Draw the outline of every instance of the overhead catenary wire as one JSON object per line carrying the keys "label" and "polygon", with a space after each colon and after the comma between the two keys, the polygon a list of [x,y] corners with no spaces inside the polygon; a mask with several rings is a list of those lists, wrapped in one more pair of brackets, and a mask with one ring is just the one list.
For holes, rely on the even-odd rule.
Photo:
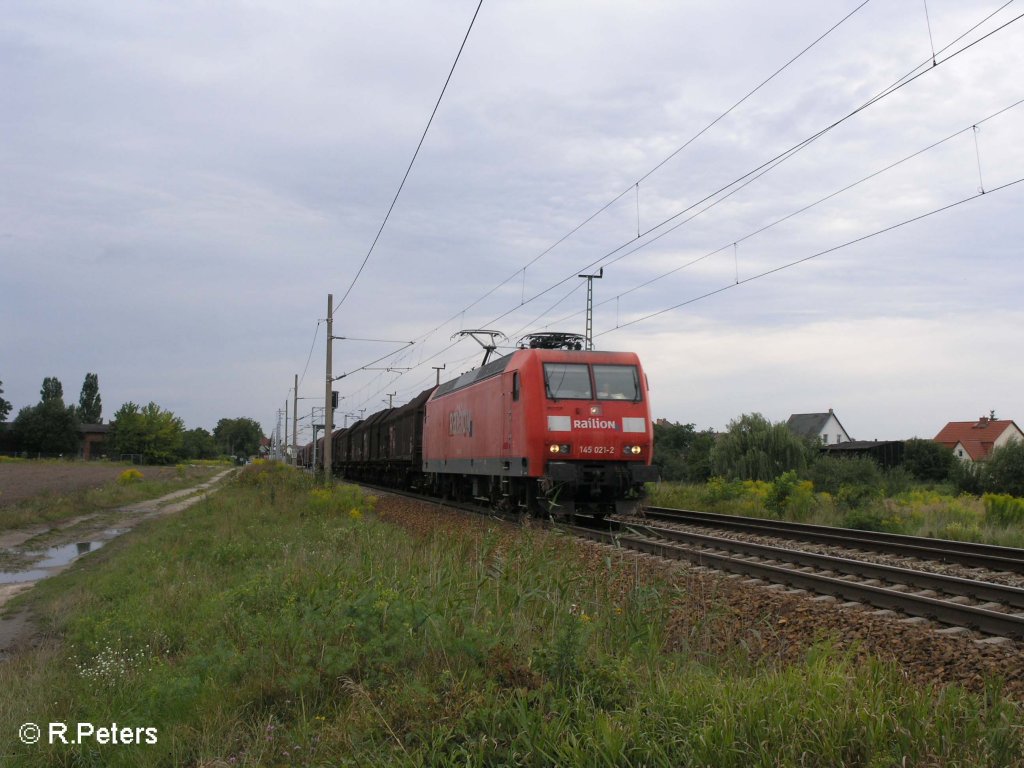
{"label": "overhead catenary wire", "polygon": [[[906,75],[842,117],[803,140],[767,160],[760,165],[649,228],[643,233],[644,237],[651,235],[668,224],[706,202],[715,201],[701,212],[708,210],[722,200],[715,200],[720,196],[727,197],[735,193],[737,185],[746,186],[750,181],[763,176],[765,171],[773,169],[845,122],[915,81],[936,68],[929,68],[916,74]],[[598,258],[578,268],[527,299],[522,303],[487,321],[488,326],[493,324],[572,279],[579,272],[608,264],[607,259],[635,243],[636,239],[630,239]],[[965,52],[984,40],[1023,18],[1024,14],[1020,14],[974,41],[957,50],[937,63],[942,64]],[[956,39],[961,39],[994,15],[994,12]],[[920,65],[910,72],[916,72]]]}
{"label": "overhead catenary wire", "polygon": [[735,283],[729,283],[719,288],[657,311],[629,321],[595,335],[603,336],[619,330],[651,319],[694,303],[798,265],[906,226],[983,197],[989,196],[1024,182],[1024,176],[993,188],[986,192],[982,191],[964,198],[848,241],[758,273]]}
{"label": "overhead catenary wire", "polygon": [[[752,174],[762,174],[772,167],[771,163],[775,161],[777,162],[789,157],[793,152],[798,150],[806,143],[814,140],[844,120],[846,120],[874,104],[915,80],[923,74],[923,72],[917,72],[920,66],[912,70],[906,75],[881,91],[875,96],[847,115],[832,125],[791,148],[784,153],[782,153],[740,179],[733,183],[741,182]],[[937,61],[936,64],[948,61],[968,49],[1020,19],[1022,16],[1017,16],[996,29],[989,32],[977,40],[975,40],[944,58],[941,62]],[[418,338],[425,339],[445,325],[471,309],[488,296],[507,282],[506,280],[453,316],[440,325]],[[505,317],[523,304],[528,303],[545,294],[571,278],[567,278],[554,284],[548,288],[528,298],[523,295],[520,305],[484,324],[489,325]],[[949,44],[939,51],[944,52],[957,42],[968,35],[986,21],[994,16],[1001,10],[1010,4],[1011,0],[976,24]],[[444,355],[457,345],[455,344],[448,345],[444,348],[433,354],[423,357],[423,348],[420,348],[420,362],[416,365],[421,365],[435,360]],[[648,229],[647,232],[642,234],[646,236],[652,234],[684,213],[688,210],[692,210],[693,206],[666,219],[655,226]],[[604,256],[597,261],[591,263],[581,269],[590,269],[631,243],[625,243],[624,245]],[[523,271],[526,267],[524,267],[511,274],[513,278],[521,274],[525,277],[525,273]],[[751,277],[743,280],[737,280],[733,285],[740,285],[750,281]],[[562,301],[558,301],[541,315],[542,317],[553,308],[559,305]],[[698,205],[702,202],[706,202],[715,195],[712,195],[693,205]],[[535,259],[527,264],[527,267],[533,264],[540,257],[536,257]],[[621,327],[626,327],[635,321],[631,321],[622,325]],[[631,251],[631,253],[645,246],[646,243]],[[728,185],[721,190],[717,194],[729,189]],[[580,268],[573,270],[574,274],[580,270]],[[546,251],[539,256],[541,256],[550,251]],[[627,188],[624,193],[628,192],[630,188]],[[740,243],[742,239],[735,241]],[[617,199],[621,199],[621,194]],[[579,230],[574,230],[571,234]],[[661,237],[660,233],[657,237]]]}
{"label": "overhead catenary wire", "polygon": [[412,157],[398,188],[373,241],[349,285],[335,307],[335,312],[342,306],[350,294],[369,260],[381,236],[414,165],[444,96],[465,47],[482,5],[483,0],[479,0],[456,56]]}
{"label": "overhead catenary wire", "polygon": [[[626,195],[667,163],[794,63],[865,6],[870,0],[865,0],[856,7],[751,90],[633,183],[557,241],[474,301],[441,323],[417,338],[418,342],[422,343],[444,326],[461,316],[521,274],[523,278],[523,293],[519,306],[529,303],[572,278],[567,277],[547,289],[529,298],[525,299],[525,270],[534,264]],[[435,360],[457,346],[458,340],[422,360],[420,364]],[[515,307],[484,324],[490,325],[515,311]],[[595,261],[583,269],[594,266]]]}
{"label": "overhead catenary wire", "polygon": [[[597,302],[596,308],[617,300],[670,276],[767,231],[772,228],[814,208],[858,186],[929,152],[970,131],[976,132],[978,127],[1024,104],[1024,98],[1019,100],[979,120],[971,125],[956,131],[929,145],[862,177],[855,181],[760,227],[742,236],[730,243],[726,243],[719,247],[617,294],[613,297]],[[661,238],[686,222],[681,223],[619,257],[622,258],[652,245]],[[582,313],[582,309],[552,321],[546,327],[559,324]]]}
{"label": "overhead catenary wire", "polygon": [[314,350],[318,333],[323,320],[318,320],[313,339],[310,348],[306,363],[303,369],[303,372],[299,379],[299,385],[301,385],[309,366],[313,351]]}
{"label": "overhead catenary wire", "polygon": [[851,11],[757,85],[645,173],[540,253],[471,303],[419,338],[425,339],[490,296],[519,275],[523,275],[525,286],[525,271],[606,211],[635,188],[638,194],[639,184],[649,178],[689,146],[812,49],[871,1],[865,0]]}

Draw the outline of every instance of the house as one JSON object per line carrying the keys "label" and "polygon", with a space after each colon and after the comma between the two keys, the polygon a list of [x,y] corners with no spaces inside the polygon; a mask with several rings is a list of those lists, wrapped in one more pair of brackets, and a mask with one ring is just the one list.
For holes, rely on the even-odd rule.
{"label": "house", "polygon": [[831,407],[827,413],[792,414],[786,424],[790,431],[797,436],[809,439],[818,439],[824,445],[831,445],[850,441],[850,437],[835,415]]}
{"label": "house", "polygon": [[109,425],[105,424],[84,424],[79,426],[79,435],[81,439],[79,450],[79,457],[83,459],[88,460],[99,458],[103,453],[105,449],[105,442],[109,429]]}
{"label": "house", "polygon": [[1024,434],[1014,421],[997,419],[993,416],[983,417],[976,421],[960,422],[950,422],[935,436],[934,441],[950,448],[958,458],[970,462],[985,461],[994,450],[1003,446],[1012,440],[1024,440]]}

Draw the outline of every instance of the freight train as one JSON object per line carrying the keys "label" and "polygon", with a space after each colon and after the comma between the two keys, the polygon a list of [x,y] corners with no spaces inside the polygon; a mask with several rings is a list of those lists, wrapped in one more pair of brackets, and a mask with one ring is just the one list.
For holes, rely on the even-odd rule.
{"label": "freight train", "polygon": [[[382,410],[332,434],[333,473],[342,478],[391,486],[458,500],[477,500],[504,511],[569,519],[575,514],[598,515],[632,512],[643,497],[643,484],[658,479],[652,460],[653,433],[646,376],[635,353],[582,350],[575,338],[549,334],[534,339],[531,344],[423,392],[406,405]],[[299,455],[301,465],[312,465],[313,445],[304,446]]]}

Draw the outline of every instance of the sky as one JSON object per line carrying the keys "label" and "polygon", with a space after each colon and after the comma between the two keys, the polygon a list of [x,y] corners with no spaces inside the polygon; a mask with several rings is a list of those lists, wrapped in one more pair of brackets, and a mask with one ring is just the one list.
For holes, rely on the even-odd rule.
{"label": "sky", "polygon": [[14,410],[37,403],[43,377],[60,377],[67,401],[75,403],[86,372],[97,372],[106,420],[125,402],[155,402],[194,427],[212,428],[220,418],[250,417],[272,432],[299,376],[300,443],[308,441],[311,407],[324,404],[327,295],[335,302],[333,361],[341,403],[337,423],[407,400],[434,382],[477,366],[482,350],[458,330],[486,328],[504,332],[506,352],[528,331],[585,331],[586,283],[575,275],[605,270],[593,283],[595,348],[637,351],[648,375],[653,416],[721,431],[742,414],[760,412],[772,421],[832,408],[853,439],[933,437],[946,422],[995,414],[1024,424],[1024,268],[1024,81],[1024,7],[1019,3],[949,0],[644,1],[484,1],[398,200],[394,200],[478,6],[476,0],[350,2],[39,0],[5,4],[0,20],[0,382]]}

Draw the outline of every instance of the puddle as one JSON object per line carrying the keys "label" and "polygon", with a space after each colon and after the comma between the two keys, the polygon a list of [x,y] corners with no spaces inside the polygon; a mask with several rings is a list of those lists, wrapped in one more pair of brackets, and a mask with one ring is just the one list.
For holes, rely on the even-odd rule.
{"label": "puddle", "polygon": [[125,532],[127,529],[112,528],[101,532],[96,540],[55,546],[39,552],[19,553],[40,557],[27,569],[12,571],[0,571],[0,584],[13,584],[37,581],[50,575],[57,569],[62,568],[83,555],[97,550],[110,540]]}

